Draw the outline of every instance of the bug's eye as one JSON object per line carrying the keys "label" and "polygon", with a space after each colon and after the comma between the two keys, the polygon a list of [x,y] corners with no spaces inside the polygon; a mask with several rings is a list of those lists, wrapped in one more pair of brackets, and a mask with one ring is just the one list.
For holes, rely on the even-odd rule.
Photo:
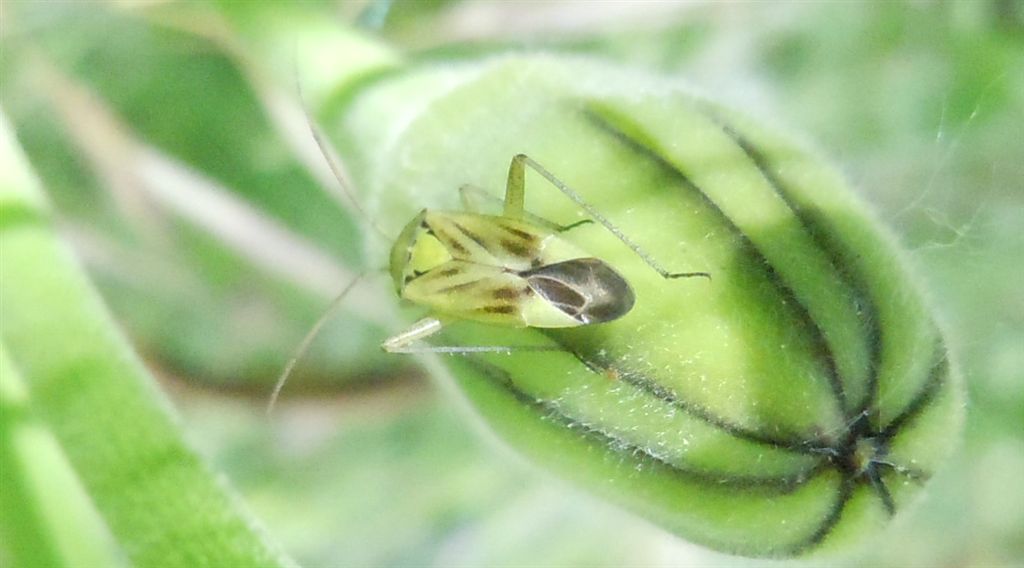
{"label": "bug's eye", "polygon": [[562,311],[584,324],[607,322],[625,315],[635,303],[634,293],[624,278],[603,261],[593,258],[581,258],[548,265],[521,273],[535,291]]}

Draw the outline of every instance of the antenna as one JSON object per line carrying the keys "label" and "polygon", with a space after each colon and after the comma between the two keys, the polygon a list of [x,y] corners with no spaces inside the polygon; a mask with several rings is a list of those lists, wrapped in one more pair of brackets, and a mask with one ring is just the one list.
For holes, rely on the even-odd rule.
{"label": "antenna", "polygon": [[[339,163],[332,148],[317,126],[305,102],[296,66],[296,88],[300,104],[307,121],[312,136],[344,195],[350,201],[361,217],[364,223],[387,241],[391,240],[388,234],[372,221],[346,180]],[[364,272],[353,278],[331,302],[297,347],[276,382],[265,412],[270,415],[283,388],[298,361],[304,357],[313,341],[319,334],[323,327],[351,291],[367,273]]]}
{"label": "antenna", "polygon": [[368,214],[352,189],[351,184],[347,181],[337,156],[329,142],[318,127],[305,101],[300,81],[296,76],[296,88],[300,105],[305,116],[312,136],[344,195],[351,203],[362,218],[363,223],[373,230],[386,241],[391,241],[392,237],[377,225]]}
{"label": "antenna", "polygon": [[323,327],[350,292],[366,274],[362,273],[353,278],[334,299],[299,344],[276,382],[265,412],[270,416],[284,385],[298,361],[305,355],[312,342],[317,336]]}

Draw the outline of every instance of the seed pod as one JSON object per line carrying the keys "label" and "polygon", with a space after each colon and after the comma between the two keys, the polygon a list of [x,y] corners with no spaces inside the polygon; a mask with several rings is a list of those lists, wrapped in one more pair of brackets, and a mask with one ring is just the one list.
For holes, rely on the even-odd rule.
{"label": "seed pod", "polygon": [[[526,153],[583,195],[616,226],[671,271],[708,271],[714,279],[664,280],[598,223],[579,227],[563,235],[624,275],[636,293],[634,310],[616,322],[563,330],[510,330],[466,323],[453,325],[443,342],[469,345],[554,344],[564,351],[446,358],[453,382],[482,419],[508,443],[545,467],[648,518],[683,537],[719,550],[745,555],[786,557],[841,547],[877,533],[913,497],[955,444],[962,422],[963,395],[941,335],[889,239],[852,194],[843,180],[818,157],[731,110],[691,95],[675,85],[585,61],[538,57],[511,57],[452,68],[427,68],[395,73],[359,93],[340,123],[354,174],[378,220],[395,233],[420,208],[459,209],[456,187],[469,182],[501,195],[509,157]],[[563,225],[584,218],[576,206],[536,176],[527,178],[527,210]]]}

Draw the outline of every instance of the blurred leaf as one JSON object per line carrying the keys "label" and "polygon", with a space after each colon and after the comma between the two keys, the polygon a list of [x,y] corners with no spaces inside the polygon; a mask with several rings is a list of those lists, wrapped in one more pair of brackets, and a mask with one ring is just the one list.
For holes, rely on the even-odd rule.
{"label": "blurred leaf", "polygon": [[[966,445],[950,471],[935,479],[914,520],[862,558],[836,560],[837,565],[1014,565],[1024,554],[1024,520],[1010,495],[1024,494],[1019,476],[1006,475],[1024,460],[1020,334],[1024,326],[1021,219],[1024,214],[1024,163],[1019,124],[1024,123],[1024,31],[1019,1],[929,2],[758,4],[687,3],[651,16],[610,16],[609,6],[590,2],[550,2],[543,7],[505,2],[397,2],[382,32],[405,57],[448,65],[451,61],[520,49],[583,52],[674,77],[721,100],[807,132],[844,166],[865,196],[911,248],[966,371],[971,401]],[[311,177],[288,152],[269,85],[278,93],[293,94],[296,59],[313,109],[338,120],[331,89],[368,70],[360,62],[368,37],[346,44],[341,23],[354,17],[365,2],[6,3],[2,23],[4,100],[29,155],[53,195],[62,229],[83,256],[116,314],[157,364],[185,378],[171,392],[204,414],[188,421],[231,475],[244,476],[247,495],[278,504],[280,485],[262,492],[258,463],[266,440],[251,440],[251,429],[278,427],[255,418],[259,406],[193,393],[182,384],[215,383],[238,389],[261,378],[268,381],[327,301],[263,273],[202,229],[176,218],[162,225],[167,243],[145,237],[150,219],[117,199],[51,103],[53,91],[32,78],[36,54],[99,96],[143,144],[238,195],[272,217],[331,252],[348,268],[362,266],[356,224],[335,217],[338,208],[310,192]],[[521,500],[485,482],[496,494],[442,541],[389,538],[386,529],[365,528],[364,551],[380,563],[443,564],[453,558],[469,565],[632,563],[765,566],[693,548],[617,514],[596,515],[578,498]],[[333,480],[360,464],[360,451],[383,452],[365,463],[364,481],[390,465],[383,448],[401,444],[406,432],[383,427],[362,446],[313,449],[303,463],[333,466],[290,490],[321,506],[315,524],[287,504],[267,508],[277,532],[304,558],[329,561],[361,554],[331,539],[401,501],[402,488],[457,476],[462,467],[516,477],[524,494],[552,487],[484,453],[461,453],[437,442],[458,435],[458,423],[440,411],[419,417],[434,459],[457,467],[430,469],[430,478],[392,463],[392,485],[357,505],[322,498]],[[351,320],[345,315],[325,334],[285,394],[313,385],[345,384],[354,367],[369,370],[389,360],[357,351],[350,361]],[[431,526],[433,517],[414,507],[400,519],[412,526]],[[302,423],[309,436],[327,436],[333,424]],[[391,328],[364,332],[369,347]],[[371,70],[401,57],[368,58]],[[275,183],[295,199],[269,196]],[[228,419],[223,409],[233,404],[242,407]],[[294,48],[311,39],[312,51]],[[447,431],[430,429],[440,419]]]}
{"label": "blurred leaf", "polygon": [[[65,223],[71,227],[107,298],[151,357],[197,381],[247,388],[272,382],[293,348],[333,295],[345,285],[344,277],[308,288],[315,275],[292,270],[285,257],[279,270],[254,274],[244,247],[262,247],[256,239],[225,248],[223,241],[192,231],[146,193],[120,138],[138,136],[166,153],[231,194],[257,214],[335,255],[340,265],[357,266],[361,239],[348,217],[305,171],[265,118],[273,109],[264,108],[236,59],[206,38],[158,25],[119,10],[80,13],[75,5],[63,5],[55,11],[22,6],[14,13],[41,33],[14,37],[15,86],[11,100],[29,155],[41,164]],[[297,384],[325,387],[385,378],[401,361],[383,358],[375,347],[382,335],[347,312],[332,324],[298,371]],[[30,24],[45,17],[66,20],[82,17],[70,34],[58,33],[58,28]],[[38,51],[51,52],[74,76],[61,79],[61,69],[50,69]],[[27,95],[31,89],[45,88],[51,95],[42,100]],[[325,349],[326,340],[341,337],[343,348]],[[230,228],[238,220],[225,216],[221,224]],[[307,289],[301,290],[281,282],[282,278]]]}
{"label": "blurred leaf", "polygon": [[10,360],[4,347],[0,345],[0,472],[0,507],[5,513],[0,519],[0,563],[13,566],[81,566],[120,565],[122,560],[114,542],[52,435],[33,410],[25,384]]}
{"label": "blurred leaf", "polygon": [[133,563],[144,566],[173,565],[206,566],[284,566],[290,563],[259,531],[226,486],[219,483],[191,449],[185,445],[161,395],[110,320],[106,311],[71,257],[53,233],[51,218],[5,119],[0,116],[0,155],[7,166],[0,181],[0,264],[5,268],[0,279],[0,333],[11,360],[23,373],[41,418],[48,424],[123,551]]}

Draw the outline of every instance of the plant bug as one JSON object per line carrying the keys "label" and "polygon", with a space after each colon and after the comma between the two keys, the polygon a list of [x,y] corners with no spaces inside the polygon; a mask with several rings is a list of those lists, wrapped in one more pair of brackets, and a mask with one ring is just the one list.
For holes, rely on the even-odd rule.
{"label": "plant bug", "polygon": [[[399,298],[429,308],[433,314],[422,319],[407,330],[386,340],[381,346],[388,352],[480,352],[479,347],[412,347],[413,343],[441,331],[446,320],[464,320],[511,327],[564,328],[609,322],[626,315],[636,300],[628,281],[604,261],[590,255],[560,235],[579,224],[561,226],[525,212],[525,167],[529,166],[615,235],[665,278],[708,276],[705,272],[671,273],[665,270],[573,190],[528,156],[520,153],[511,159],[502,215],[485,215],[477,212],[472,195],[481,191],[466,185],[460,190],[465,212],[424,210],[408,223],[390,251],[390,270]],[[493,350],[509,350],[499,346]]]}
{"label": "plant bug", "polygon": [[[399,298],[429,309],[430,313],[402,332],[385,340],[380,347],[390,353],[436,353],[463,354],[488,352],[547,351],[556,349],[544,346],[436,346],[415,344],[441,331],[449,322],[466,321],[517,328],[567,328],[611,322],[629,313],[635,302],[635,295],[627,280],[606,262],[592,256],[560,235],[582,224],[597,221],[663,278],[712,277],[706,272],[669,272],[577,193],[529,156],[519,153],[511,159],[501,215],[481,214],[480,202],[495,199],[482,190],[466,184],[459,189],[464,211],[421,210],[403,229],[390,250],[389,270]],[[583,210],[591,219],[562,226],[527,212],[524,206],[527,165]],[[272,406],[292,369],[330,314],[358,281],[350,282],[305,337],[276,384],[268,409]],[[307,120],[314,138],[337,181],[364,215],[332,156],[329,147],[307,113]]]}

